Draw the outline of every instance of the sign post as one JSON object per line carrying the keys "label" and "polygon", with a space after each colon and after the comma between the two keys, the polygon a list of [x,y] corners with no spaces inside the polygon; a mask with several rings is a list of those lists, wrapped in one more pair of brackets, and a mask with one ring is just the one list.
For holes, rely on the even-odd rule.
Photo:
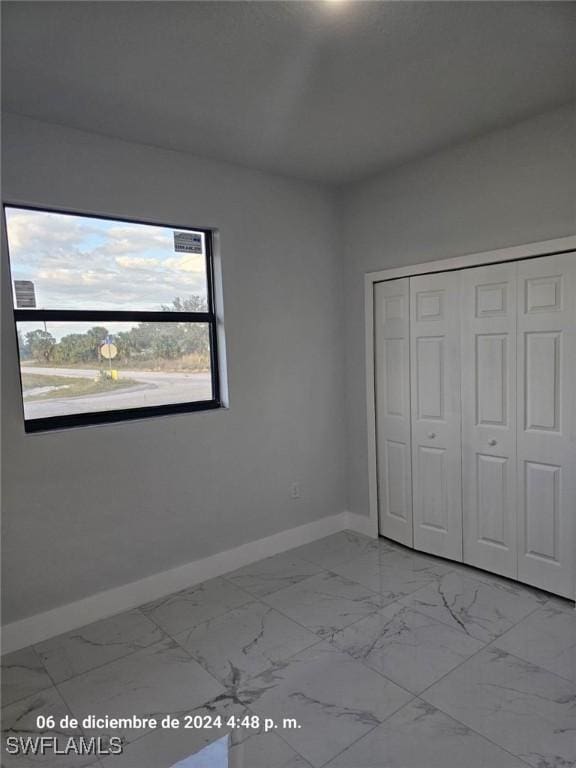
{"label": "sign post", "polygon": [[116,345],[112,342],[112,337],[108,336],[101,345],[99,350],[102,357],[108,360],[109,366],[109,379],[116,379],[117,375],[115,376],[116,371],[112,371],[112,359],[116,357],[118,352]]}

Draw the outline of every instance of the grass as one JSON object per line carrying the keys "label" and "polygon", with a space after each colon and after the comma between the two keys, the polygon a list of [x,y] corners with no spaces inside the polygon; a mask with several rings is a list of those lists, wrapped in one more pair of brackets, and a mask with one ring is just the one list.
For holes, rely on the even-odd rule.
{"label": "grass", "polygon": [[[113,367],[118,370],[131,370],[155,372],[166,372],[197,373],[210,371],[210,364],[209,355],[203,354],[191,353],[172,360],[168,359],[139,359],[135,357],[121,361],[117,359],[113,361]],[[102,367],[102,363],[98,361],[73,363],[36,360],[25,361],[21,362],[28,370],[36,367],[92,369],[97,370]]]}
{"label": "grass", "polygon": [[[135,385],[137,382],[131,379],[125,379],[121,378],[116,381],[102,378],[97,379],[72,377],[53,375],[46,375],[22,373],[22,381],[25,401],[31,401],[94,395],[114,391]],[[34,394],[33,392],[26,394],[31,390],[42,387],[59,387],[48,392]]]}

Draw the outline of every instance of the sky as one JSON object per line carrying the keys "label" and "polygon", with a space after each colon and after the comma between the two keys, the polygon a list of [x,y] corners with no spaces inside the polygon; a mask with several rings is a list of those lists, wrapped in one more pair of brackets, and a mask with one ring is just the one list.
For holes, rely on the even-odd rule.
{"label": "sky", "polygon": [[[12,280],[30,280],[34,282],[37,308],[49,309],[104,310],[160,310],[163,305],[170,305],[174,297],[206,296],[205,260],[203,255],[178,252],[174,249],[174,231],[185,231],[171,228],[7,207],[6,218]],[[102,323],[77,324],[51,323],[50,331],[59,339],[67,333],[82,332],[93,325]],[[129,324],[109,330],[128,330],[133,324]],[[32,327],[26,322],[26,331]]]}

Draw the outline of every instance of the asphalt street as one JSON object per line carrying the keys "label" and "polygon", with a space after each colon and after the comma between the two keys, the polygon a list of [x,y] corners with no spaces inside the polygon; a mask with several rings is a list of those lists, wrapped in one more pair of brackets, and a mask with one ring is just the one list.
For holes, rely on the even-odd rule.
{"label": "asphalt street", "polygon": [[[53,399],[30,401],[25,400],[24,406],[26,418],[40,418],[58,415],[148,406],[211,399],[211,378],[209,373],[172,373],[124,370],[119,372],[119,376],[136,381],[137,385],[116,391],[68,398],[59,396]],[[28,368],[24,367],[22,371],[32,374],[86,378],[94,378],[97,373],[94,369],[74,369],[42,367]]]}

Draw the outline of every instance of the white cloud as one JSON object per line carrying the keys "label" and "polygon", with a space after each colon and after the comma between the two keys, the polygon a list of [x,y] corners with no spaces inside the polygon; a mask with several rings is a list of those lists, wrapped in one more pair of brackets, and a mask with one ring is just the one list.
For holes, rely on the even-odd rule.
{"label": "white cloud", "polygon": [[169,258],[164,261],[165,266],[176,271],[183,272],[204,273],[205,269],[205,265],[204,258],[197,254],[184,254],[180,257],[173,257]]}
{"label": "white cloud", "polygon": [[206,295],[204,257],[192,254],[174,254],[172,230],[142,225],[119,224],[107,225],[101,221],[78,217],[8,209],[8,231],[13,277],[35,281],[38,306],[61,308],[94,308],[157,309],[172,302],[175,296]]}
{"label": "white cloud", "polygon": [[31,249],[40,249],[45,250],[54,246],[58,247],[73,244],[81,237],[90,234],[91,228],[86,222],[91,220],[57,214],[48,214],[31,211],[7,209],[7,217],[11,251],[19,253]]}
{"label": "white cloud", "polygon": [[148,270],[151,268],[156,267],[163,263],[158,259],[134,256],[119,256],[114,260],[120,267],[128,269],[133,268],[142,268]]}
{"label": "white cloud", "polygon": [[107,241],[96,249],[99,254],[112,256],[132,253],[137,254],[143,251],[168,250],[174,246],[170,231],[157,227],[145,225],[120,225],[107,228]]}

